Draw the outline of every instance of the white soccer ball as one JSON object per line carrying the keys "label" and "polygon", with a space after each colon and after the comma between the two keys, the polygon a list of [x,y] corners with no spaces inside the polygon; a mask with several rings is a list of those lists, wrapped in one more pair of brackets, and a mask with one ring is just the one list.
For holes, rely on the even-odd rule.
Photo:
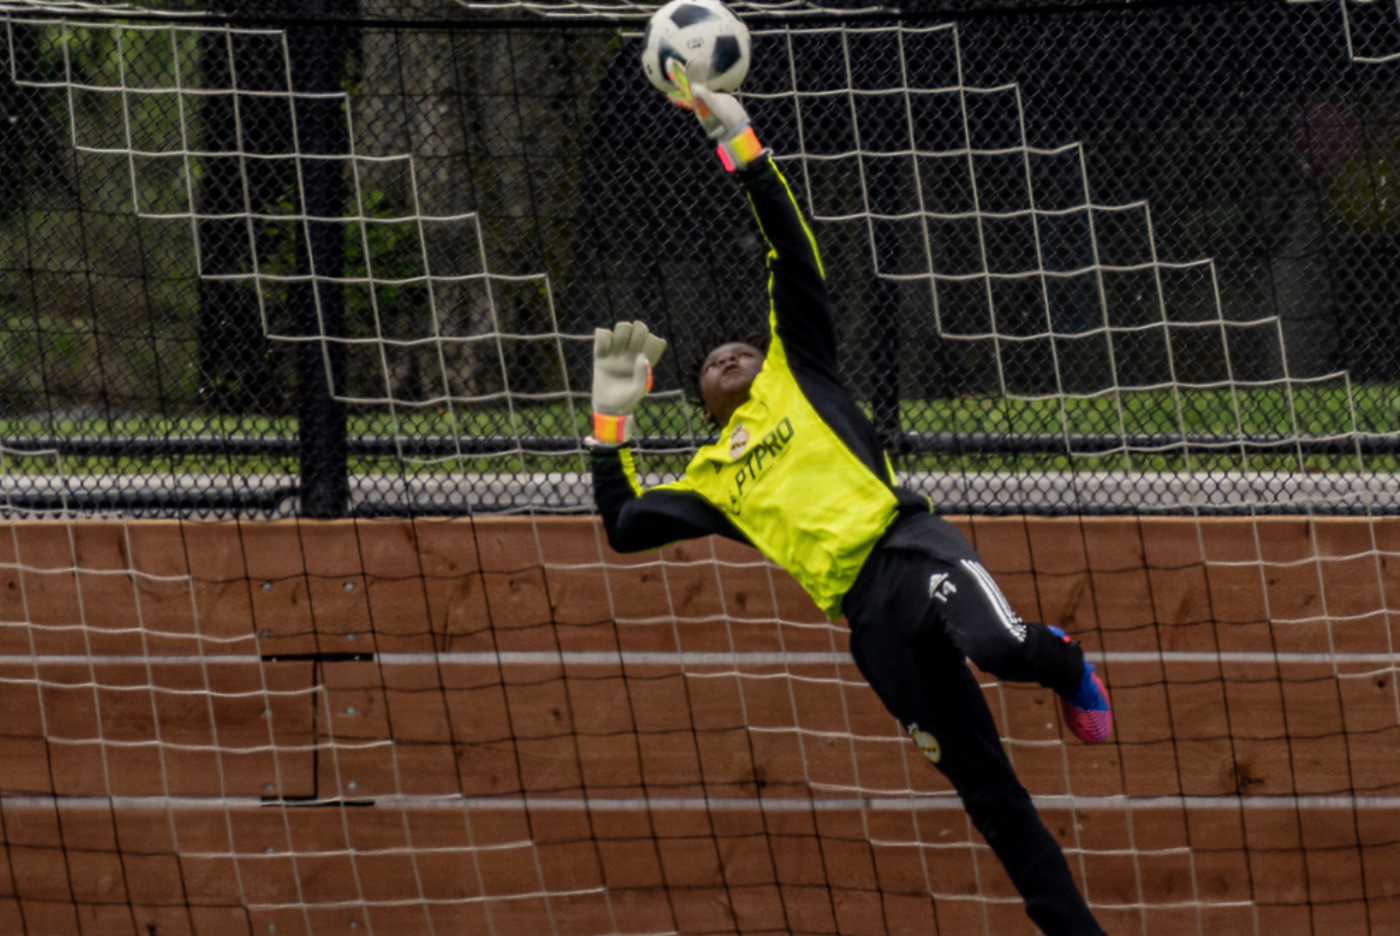
{"label": "white soccer ball", "polygon": [[705,64],[699,71],[706,86],[716,91],[731,92],[736,91],[748,72],[751,46],[749,32],[741,20],[719,0],[671,0],[652,14],[645,35],[642,58],[644,72],[653,85],[666,94],[676,90],[666,76],[665,62],[669,59],[676,59],[688,66],[694,61]]}

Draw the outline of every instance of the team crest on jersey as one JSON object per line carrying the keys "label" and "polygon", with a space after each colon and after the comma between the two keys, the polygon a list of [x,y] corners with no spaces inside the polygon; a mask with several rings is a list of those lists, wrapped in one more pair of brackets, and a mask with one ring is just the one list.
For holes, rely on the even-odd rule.
{"label": "team crest on jersey", "polygon": [[735,427],[730,436],[730,445],[729,452],[731,459],[736,458],[744,451],[747,446],[750,437],[747,429],[743,423],[739,422]]}
{"label": "team crest on jersey", "polygon": [[742,501],[786,454],[795,435],[795,431],[789,418],[785,417],[761,438],[751,440],[748,430],[741,424],[737,424],[730,437],[731,460],[726,469],[732,471],[732,481],[728,493],[729,510],[736,515],[740,513]]}

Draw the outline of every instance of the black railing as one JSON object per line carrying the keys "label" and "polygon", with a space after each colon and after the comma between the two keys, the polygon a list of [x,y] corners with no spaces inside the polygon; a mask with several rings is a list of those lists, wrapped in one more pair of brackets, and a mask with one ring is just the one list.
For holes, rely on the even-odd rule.
{"label": "black railing", "polygon": [[[1240,453],[1311,456],[1400,455],[1400,433],[1329,436],[1241,435],[1092,434],[908,432],[894,438],[891,451],[904,455],[977,456],[1006,455],[1079,456]],[[136,459],[198,457],[295,459],[304,449],[301,437],[219,436],[0,437],[0,450],[26,455],[49,453],[67,458]],[[344,443],[348,457],[449,459],[458,456],[577,453],[584,449],[583,440],[576,437],[480,435],[470,436],[348,437]],[[643,436],[634,441],[637,450],[653,453],[687,452],[715,441],[714,436]]]}

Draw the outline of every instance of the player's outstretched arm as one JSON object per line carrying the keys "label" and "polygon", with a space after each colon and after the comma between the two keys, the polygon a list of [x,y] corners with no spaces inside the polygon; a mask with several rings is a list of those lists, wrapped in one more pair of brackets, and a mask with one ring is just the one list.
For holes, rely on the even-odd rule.
{"label": "player's outstretched arm", "polygon": [[837,381],[837,349],[834,320],[816,240],[787,181],[771,158],[771,152],[759,144],[747,111],[734,96],[709,90],[694,74],[681,72],[672,60],[667,73],[678,90],[670,99],[693,112],[709,137],[718,143],[718,154],[726,169],[733,172],[743,187],[768,248],[769,286],[774,328],[797,367],[819,372],[825,377]]}

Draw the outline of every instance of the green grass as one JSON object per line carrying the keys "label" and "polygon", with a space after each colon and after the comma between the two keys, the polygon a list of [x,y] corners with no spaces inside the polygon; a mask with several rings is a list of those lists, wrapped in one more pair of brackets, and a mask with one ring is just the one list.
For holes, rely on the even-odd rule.
{"label": "green grass", "polygon": [[[1262,435],[1346,437],[1354,433],[1400,433],[1400,385],[1378,384],[1351,388],[1336,385],[1276,386],[1228,389],[1148,390],[1054,399],[983,396],[904,401],[901,416],[905,432],[1050,436],[1209,436]],[[1391,456],[1262,454],[1227,448],[1212,453],[1126,452],[1068,457],[1061,454],[915,454],[899,458],[900,470],[978,472],[1025,471],[1396,471],[1398,461]],[[589,431],[587,401],[499,406],[401,410],[397,418],[385,411],[356,412],[346,421],[350,438],[580,437]],[[47,414],[0,421],[0,432],[7,440],[184,437],[296,439],[296,419],[218,415],[174,417],[128,414],[112,417]],[[142,458],[128,456],[65,458],[50,456],[7,456],[7,470],[22,473],[185,473],[276,474],[297,472],[296,458],[257,454]],[[402,461],[390,455],[352,458],[351,472],[415,475],[583,470],[587,466],[576,452],[553,454],[516,454]],[[642,435],[691,435],[702,431],[694,408],[669,396],[644,403],[639,424]],[[680,471],[689,456],[678,454],[646,456],[643,468],[658,471]]]}
{"label": "green grass", "polygon": [[[907,431],[1014,433],[1139,433],[1224,435],[1245,434],[1343,435],[1353,432],[1400,432],[1400,384],[1371,384],[1351,388],[1329,385],[1295,387],[1291,391],[1274,386],[1228,390],[1126,390],[1111,394],[1062,398],[1027,398],[975,395],[946,399],[904,400],[901,421]],[[513,406],[400,407],[396,416],[384,408],[349,415],[349,435],[560,434],[587,427],[588,403],[582,395],[572,403],[519,401]],[[126,412],[108,419],[94,412],[88,415],[34,414],[0,421],[0,432],[8,437],[179,436],[296,436],[297,419],[248,415],[197,415],[174,417]],[[651,431],[662,434],[687,434],[697,423],[697,414],[690,404],[672,397],[646,400],[639,415]]]}
{"label": "green grass", "polygon": [[[107,418],[95,413],[88,415],[33,414],[13,419],[0,419],[0,435],[9,439],[45,437],[59,439],[114,437],[217,437],[296,438],[298,425],[296,417],[269,417],[253,415],[208,415],[169,417],[156,414],[122,414]],[[421,411],[405,407],[397,417],[387,412],[349,416],[346,430],[350,437],[544,434],[545,429],[551,434],[564,432],[570,418],[568,409],[561,405],[512,412],[504,408],[485,408]]]}
{"label": "green grass", "polygon": [[1232,435],[1342,435],[1354,432],[1400,432],[1400,388],[1395,385],[1368,385],[1351,390],[1334,386],[1309,386],[1290,390],[1274,387],[1227,390],[1123,391],[1109,395],[1054,399],[1017,399],[1004,397],[976,396],[947,400],[907,401],[902,409],[905,430],[1002,433],[1145,434]]}

